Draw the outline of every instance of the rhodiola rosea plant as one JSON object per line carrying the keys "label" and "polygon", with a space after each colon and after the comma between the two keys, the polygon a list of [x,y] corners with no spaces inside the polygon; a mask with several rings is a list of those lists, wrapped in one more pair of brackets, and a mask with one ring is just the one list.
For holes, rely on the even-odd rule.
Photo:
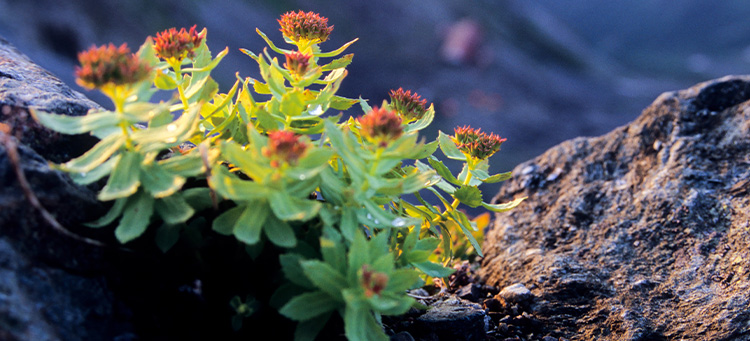
{"label": "rhodiola rosea plant", "polygon": [[[485,203],[478,185],[510,179],[510,172],[490,175],[488,161],[506,139],[467,126],[457,128],[450,134],[440,132],[436,141],[427,143],[419,134],[435,118],[434,106],[413,91],[392,90],[388,101],[372,106],[364,100],[336,96],[354,56],[343,53],[356,39],[328,53],[320,48],[334,28],[315,12],[288,12],[278,19],[287,48],[279,47],[261,31],[256,30],[269,47],[257,53],[242,49],[258,66],[260,78],[239,77],[227,93],[222,93],[210,74],[228,52],[227,48],[213,56],[206,43],[207,30],[170,29],[148,39],[134,55],[125,45],[93,47],[79,55],[81,66],[75,71],[80,85],[103,92],[113,101],[114,110],[93,111],[79,118],[39,112],[33,114],[45,126],[66,134],[90,133],[101,140],[85,154],[56,167],[67,172],[78,184],[105,183],[97,197],[113,204],[107,214],[88,225],[95,227],[114,225],[114,234],[122,244],[142,236],[148,228],[156,228],[156,245],[165,253],[178,242],[182,232],[208,223],[215,233],[232,236],[245,245],[250,258],[272,250],[278,253],[285,282],[270,299],[282,315],[299,322],[295,339],[313,339],[328,319],[337,315],[344,320],[346,336],[352,340],[387,340],[379,316],[403,314],[417,303],[406,291],[424,285],[426,279],[449,277],[457,233],[481,256],[481,249],[475,237],[477,226],[459,208],[460,204],[501,212],[515,208],[524,198],[501,204]],[[231,324],[237,329],[253,311],[257,300],[236,298],[229,302],[236,313]],[[463,170],[455,176],[435,154],[439,148],[445,157],[463,162]],[[153,103],[149,99],[157,90],[174,92],[172,101]],[[440,202],[436,206],[424,200],[421,194],[429,192]],[[412,193],[418,202],[412,204],[401,197]],[[344,120],[341,112],[349,110],[354,116]]]}

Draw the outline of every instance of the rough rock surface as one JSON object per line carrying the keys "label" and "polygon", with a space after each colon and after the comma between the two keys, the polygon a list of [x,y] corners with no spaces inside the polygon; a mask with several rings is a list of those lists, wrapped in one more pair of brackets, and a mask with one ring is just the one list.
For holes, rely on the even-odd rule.
{"label": "rough rock surface", "polygon": [[95,200],[95,191],[75,185],[66,175],[49,168],[47,159],[69,158],[92,141],[84,137],[61,137],[42,128],[30,117],[28,109],[33,108],[64,114],[80,115],[97,106],[69,88],[50,74],[34,64],[0,37],[0,126],[4,139],[10,139],[18,156],[18,163],[13,162],[5,143],[0,144],[0,340],[68,340],[111,339],[130,327],[112,318],[117,305],[101,271],[105,268],[103,249],[73,240],[50,227],[26,198],[16,175],[16,168],[20,168],[24,173],[29,186],[44,207],[65,227],[75,227],[99,214],[102,206]]}
{"label": "rough rock surface", "polygon": [[80,154],[89,147],[93,140],[82,136],[70,137],[52,133],[38,125],[27,113],[28,108],[68,115],[84,115],[89,109],[101,107],[81,94],[73,90],[53,75],[34,63],[27,57],[21,53],[0,35],[0,123],[4,123],[9,127],[13,127],[12,135],[20,135],[22,143],[27,144],[47,159],[57,162],[69,159]]}
{"label": "rough rock surface", "polygon": [[544,330],[535,334],[582,340],[750,340],[750,181],[750,77],[726,77],[681,91],[663,94],[633,122],[600,137],[575,139],[562,143],[536,158],[516,167],[514,178],[502,187],[497,198],[501,201],[516,197],[529,196],[516,210],[499,215],[484,244],[485,254],[480,273],[488,284],[502,287],[519,282],[532,291],[533,301],[526,312],[542,323]]}

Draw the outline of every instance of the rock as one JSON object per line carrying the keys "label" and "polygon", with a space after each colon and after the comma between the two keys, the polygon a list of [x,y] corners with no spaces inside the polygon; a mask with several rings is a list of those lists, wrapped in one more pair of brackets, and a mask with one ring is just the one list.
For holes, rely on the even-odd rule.
{"label": "rock", "polygon": [[485,321],[486,315],[485,311],[477,304],[454,297],[451,297],[447,299],[431,305],[429,310],[424,314],[417,318],[416,323],[416,331],[421,333],[419,339],[458,340],[485,340],[486,336],[487,328]]}
{"label": "rock", "polygon": [[529,288],[536,298],[530,312],[545,325],[542,335],[575,339],[660,340],[672,339],[723,340],[750,339],[750,293],[750,224],[750,182],[750,101],[750,77],[725,77],[681,91],[663,94],[634,121],[603,136],[566,141],[534,159],[515,167],[514,178],[502,187],[496,199],[503,201],[516,197],[529,196],[522,205],[510,212],[498,215],[484,245],[485,255],[480,273],[489,285],[503,286],[519,282]]}
{"label": "rock", "polygon": [[0,125],[12,128],[9,132],[14,135],[19,135],[22,143],[26,144],[46,158],[54,162],[62,162],[81,154],[90,148],[96,141],[92,136],[64,136],[50,131],[40,126],[28,113],[28,108],[67,115],[83,115],[93,108],[100,109],[101,107],[81,94],[73,90],[50,73],[35,64],[27,57],[14,48],[7,40],[0,36]]}
{"label": "rock", "polygon": [[[17,340],[73,340],[110,339],[127,334],[132,327],[126,320],[112,318],[122,311],[110,290],[102,271],[107,268],[103,248],[69,237],[85,230],[79,223],[92,220],[103,213],[92,189],[75,185],[67,175],[50,168],[47,159],[62,159],[85,148],[87,139],[78,137],[63,137],[51,133],[33,121],[28,111],[30,107],[62,114],[82,114],[90,108],[98,107],[70,89],[44,70],[35,65],[0,38],[0,126],[4,127],[0,142],[0,244],[0,339]],[[19,169],[24,175],[29,188],[39,202],[63,228],[55,229],[43,218],[38,208],[30,203],[17,175]]]}
{"label": "rock", "polygon": [[512,285],[511,285],[504,288],[500,291],[499,296],[509,303],[518,303],[526,301],[532,298],[532,295],[529,289],[527,289],[523,284],[517,283]]}

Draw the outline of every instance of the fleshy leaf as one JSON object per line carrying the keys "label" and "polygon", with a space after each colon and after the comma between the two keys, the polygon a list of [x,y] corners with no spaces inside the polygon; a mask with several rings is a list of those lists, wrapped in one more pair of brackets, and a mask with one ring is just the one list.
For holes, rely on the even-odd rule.
{"label": "fleshy leaf", "polygon": [[463,186],[451,194],[462,203],[467,205],[473,208],[483,204],[481,191],[477,187],[471,186]]}
{"label": "fleshy leaf", "polygon": [[519,198],[514,200],[510,202],[499,204],[492,204],[482,203],[482,206],[494,212],[504,212],[514,208],[519,205],[522,201],[526,199],[526,197],[522,197],[524,198]]}
{"label": "fleshy leaf", "polygon": [[310,292],[299,295],[293,298],[279,310],[279,313],[295,321],[305,321],[329,312],[339,308],[341,305],[327,294],[321,291],[317,291],[315,292]]}
{"label": "fleshy leaf", "polygon": [[442,151],[448,158],[462,161],[466,161],[466,156],[460,152],[458,148],[451,138],[440,130],[438,140]]}
{"label": "fleshy leaf", "polygon": [[128,201],[123,211],[123,215],[121,220],[115,231],[115,235],[120,243],[126,243],[138,237],[143,234],[150,222],[154,207],[154,199],[141,190],[140,192]]}
{"label": "fleshy leaf", "polygon": [[98,199],[102,201],[106,201],[128,196],[136,192],[140,184],[139,176],[140,174],[140,165],[142,158],[140,154],[133,152],[124,153],[114,169],[105,186],[99,194]]}

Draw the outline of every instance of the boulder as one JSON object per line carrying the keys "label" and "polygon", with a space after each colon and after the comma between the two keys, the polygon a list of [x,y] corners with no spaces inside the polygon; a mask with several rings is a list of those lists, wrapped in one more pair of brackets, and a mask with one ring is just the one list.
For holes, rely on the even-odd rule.
{"label": "boulder", "polygon": [[579,340],[750,340],[750,188],[750,82],[750,77],[726,77],[699,84],[686,90],[661,94],[635,121],[600,137],[578,138],[559,144],[538,157],[515,167],[514,178],[502,187],[495,200],[502,201],[523,196],[529,197],[522,205],[510,212],[498,214],[484,244],[485,255],[480,273],[487,284],[502,287],[519,283],[529,289],[533,297],[527,312],[545,326],[534,334]]}
{"label": "boulder", "polygon": [[[0,157],[0,340],[76,340],[109,339],[128,333],[131,328],[128,322],[112,318],[120,309],[107,284],[103,271],[107,266],[102,247],[87,242],[69,229],[83,230],[79,223],[91,220],[101,214],[102,208],[96,199],[94,190],[75,185],[68,176],[49,167],[48,160],[60,161],[77,155],[90,146],[92,140],[85,136],[64,137],[44,129],[31,118],[29,111],[33,109],[71,115],[81,115],[90,109],[99,107],[78,93],[73,91],[49,73],[36,65],[0,37]],[[40,208],[45,209],[61,228],[55,228],[41,213]],[[26,188],[38,199],[37,205],[27,196]],[[19,171],[24,175],[26,186],[22,185],[18,176]]]}

